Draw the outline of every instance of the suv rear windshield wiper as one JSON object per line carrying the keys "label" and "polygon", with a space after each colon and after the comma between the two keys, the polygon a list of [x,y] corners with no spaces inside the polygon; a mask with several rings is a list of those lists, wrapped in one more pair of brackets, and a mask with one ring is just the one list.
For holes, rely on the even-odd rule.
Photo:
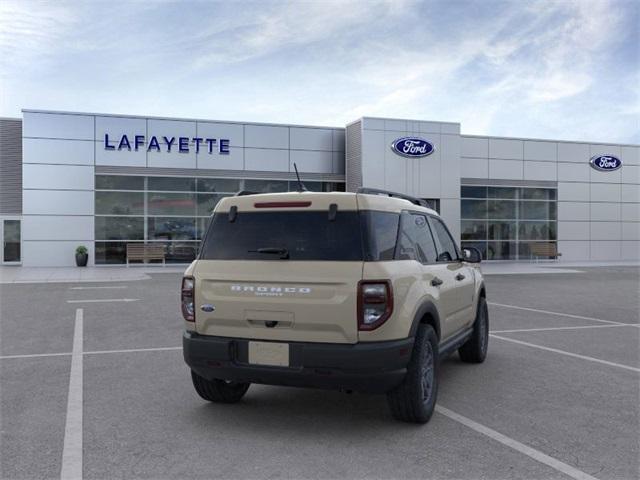
{"label": "suv rear windshield wiper", "polygon": [[286,248],[270,247],[266,247],[264,248],[259,248],[256,250],[248,250],[248,252],[252,253],[275,254],[280,255],[280,259],[290,259],[289,252]]}

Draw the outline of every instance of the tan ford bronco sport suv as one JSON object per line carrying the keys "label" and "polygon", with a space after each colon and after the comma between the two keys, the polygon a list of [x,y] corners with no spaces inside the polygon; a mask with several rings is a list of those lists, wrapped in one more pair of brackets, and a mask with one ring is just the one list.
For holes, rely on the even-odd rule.
{"label": "tan ford bronco sport suv", "polygon": [[223,199],[217,204],[198,258],[187,268],[182,282],[181,301],[186,330],[183,337],[184,359],[190,368],[194,386],[200,397],[213,402],[231,403],[239,401],[252,383],[275,385],[313,387],[386,394],[393,417],[403,421],[425,423],[431,418],[436,402],[440,359],[458,349],[461,360],[478,364],[486,358],[488,339],[488,316],[485,287],[478,264],[481,255],[473,248],[460,252],[442,219],[421,200],[381,190],[361,189],[356,193],[327,193],[299,192],[268,194],[241,194]]}

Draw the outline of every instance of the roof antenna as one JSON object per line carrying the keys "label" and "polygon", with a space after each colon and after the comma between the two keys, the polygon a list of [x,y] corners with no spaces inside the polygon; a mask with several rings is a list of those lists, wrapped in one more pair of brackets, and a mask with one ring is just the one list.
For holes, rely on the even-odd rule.
{"label": "roof antenna", "polygon": [[298,192],[308,192],[307,188],[304,185],[300,178],[297,167],[296,163],[294,161],[294,167],[297,179],[298,185]]}

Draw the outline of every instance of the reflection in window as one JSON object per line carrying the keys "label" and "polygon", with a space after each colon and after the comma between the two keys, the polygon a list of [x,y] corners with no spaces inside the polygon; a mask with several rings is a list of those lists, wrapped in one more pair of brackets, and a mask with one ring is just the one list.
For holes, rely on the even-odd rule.
{"label": "reflection in window", "polygon": [[123,239],[134,240],[144,240],[144,217],[122,217],[100,216],[95,216],[95,240],[119,240]]}
{"label": "reflection in window", "polygon": [[104,214],[111,215],[144,215],[144,194],[140,192],[110,192],[96,191],[95,196],[95,213],[98,215]]}
{"label": "reflection in window", "polygon": [[148,239],[159,240],[195,240],[196,236],[195,219],[191,218],[175,217],[150,217],[147,219]]}
{"label": "reflection in window", "polygon": [[148,215],[174,215],[195,216],[196,211],[195,204],[195,195],[190,193],[175,193],[153,192],[148,192]]}

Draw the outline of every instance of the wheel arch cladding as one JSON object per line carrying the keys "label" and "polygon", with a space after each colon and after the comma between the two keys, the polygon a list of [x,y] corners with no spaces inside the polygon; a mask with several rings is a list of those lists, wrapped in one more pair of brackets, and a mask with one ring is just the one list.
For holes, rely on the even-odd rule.
{"label": "wheel arch cladding", "polygon": [[440,317],[436,307],[431,301],[427,301],[419,307],[415,315],[412,325],[410,335],[415,338],[419,324],[427,324],[433,327],[439,340],[441,338],[440,323]]}

